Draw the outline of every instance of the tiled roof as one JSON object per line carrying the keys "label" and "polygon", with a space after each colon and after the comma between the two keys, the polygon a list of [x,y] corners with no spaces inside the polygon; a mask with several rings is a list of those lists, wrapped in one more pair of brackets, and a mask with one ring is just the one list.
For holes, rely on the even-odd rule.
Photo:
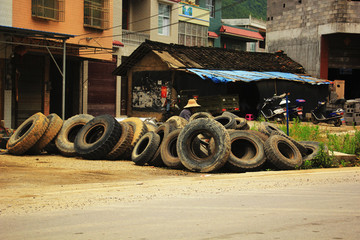
{"label": "tiled roof", "polygon": [[125,76],[128,70],[132,67],[146,55],[150,52],[159,53],[158,56],[166,56],[166,62],[169,62],[169,59],[174,59],[173,63],[168,67],[174,69],[198,68],[200,69],[235,70],[254,71],[272,71],[304,74],[305,70],[301,65],[294,61],[281,51],[273,53],[246,52],[221,48],[203,47],[189,47],[181,45],[172,44],[168,44],[147,40],[139,46],[119,67],[114,70],[113,74]]}
{"label": "tiled roof", "polygon": [[214,33],[216,32],[208,31],[208,37],[214,38],[218,38],[219,37],[218,34]]}
{"label": "tiled roof", "polygon": [[254,39],[263,41],[264,39],[262,35],[258,32],[253,31],[249,30],[241,29],[233,27],[222,25],[221,29],[220,27],[220,32],[224,34],[227,34],[234,35],[246,38]]}

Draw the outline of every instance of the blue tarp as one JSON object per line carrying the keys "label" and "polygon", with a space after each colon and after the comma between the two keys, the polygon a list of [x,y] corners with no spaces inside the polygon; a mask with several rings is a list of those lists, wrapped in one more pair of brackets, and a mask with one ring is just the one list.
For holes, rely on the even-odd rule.
{"label": "blue tarp", "polygon": [[330,84],[330,81],[307,76],[289,73],[279,72],[263,72],[251,71],[229,70],[210,70],[189,68],[187,70],[197,75],[203,79],[210,79],[216,83],[222,83],[240,81],[249,82],[262,80],[267,79],[279,79],[284,80],[295,81],[317,85],[326,84]]}

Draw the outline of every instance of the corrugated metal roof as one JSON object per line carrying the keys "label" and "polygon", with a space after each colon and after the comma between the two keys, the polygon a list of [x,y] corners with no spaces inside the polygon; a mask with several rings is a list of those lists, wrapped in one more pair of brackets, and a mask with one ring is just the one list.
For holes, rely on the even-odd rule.
{"label": "corrugated metal roof", "polygon": [[296,81],[315,85],[328,84],[332,83],[328,80],[325,80],[307,76],[297,74],[280,72],[263,72],[251,71],[229,70],[207,70],[203,69],[187,68],[187,70],[197,75],[203,79],[211,79],[213,82],[218,83],[241,81],[248,82],[257,81],[267,79],[279,79],[283,80]]}

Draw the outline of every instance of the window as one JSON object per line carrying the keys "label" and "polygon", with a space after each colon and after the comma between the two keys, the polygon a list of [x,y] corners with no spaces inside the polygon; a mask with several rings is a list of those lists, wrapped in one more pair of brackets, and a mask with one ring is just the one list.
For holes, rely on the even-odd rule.
{"label": "window", "polygon": [[35,17],[51,20],[58,21],[64,21],[64,0],[32,0],[32,16]]}
{"label": "window", "polygon": [[210,11],[210,17],[214,18],[215,16],[215,0],[206,0],[206,9],[207,7]]}
{"label": "window", "polygon": [[158,33],[161,35],[166,35],[166,36],[170,35],[170,18],[171,6],[166,4],[163,4],[159,3],[158,14]]}
{"label": "window", "polygon": [[109,4],[108,0],[84,0],[84,26],[89,27],[101,29],[104,29],[109,27]]}
{"label": "window", "polygon": [[187,46],[207,46],[208,41],[208,37],[207,34],[208,28],[205,26],[195,24],[186,22],[179,21],[179,31],[178,29],[179,34],[179,44]]}

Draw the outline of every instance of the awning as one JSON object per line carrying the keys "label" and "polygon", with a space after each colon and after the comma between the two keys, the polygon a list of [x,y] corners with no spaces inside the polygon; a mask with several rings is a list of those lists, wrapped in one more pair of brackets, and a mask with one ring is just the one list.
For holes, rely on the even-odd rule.
{"label": "awning", "polygon": [[214,33],[216,32],[208,31],[208,37],[213,38],[218,38],[219,37],[218,34]]}
{"label": "awning", "polygon": [[220,29],[220,33],[225,34],[234,35],[232,36],[237,36],[250,39],[263,41],[264,39],[264,37],[258,32],[253,31],[249,30],[241,29],[233,27],[222,25]]}
{"label": "awning", "polygon": [[315,85],[328,84],[332,83],[328,80],[324,80],[308,76],[305,76],[297,74],[280,72],[262,72],[252,71],[230,70],[212,70],[188,68],[187,70],[197,75],[201,78],[205,80],[205,79],[209,79],[216,83],[221,83],[241,81],[248,82],[263,80],[268,79],[278,79],[283,80],[296,81],[310,84]]}

